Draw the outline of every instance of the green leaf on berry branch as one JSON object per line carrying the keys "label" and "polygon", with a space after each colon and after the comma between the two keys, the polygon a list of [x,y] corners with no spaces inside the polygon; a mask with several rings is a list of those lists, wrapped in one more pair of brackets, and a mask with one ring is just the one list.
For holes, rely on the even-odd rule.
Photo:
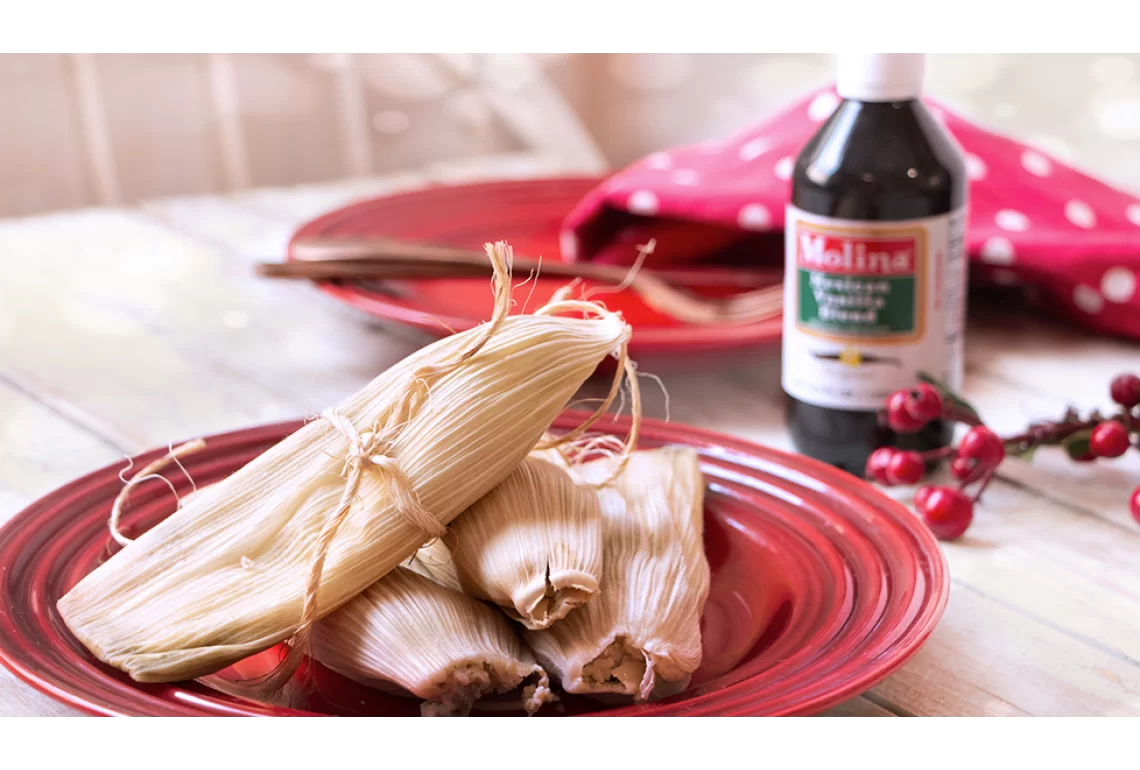
{"label": "green leaf on berry branch", "polygon": [[977,424],[982,423],[982,419],[974,407],[951,388],[933,376],[925,372],[918,372],[918,379],[937,388],[948,403],[957,411],[972,419]]}
{"label": "green leaf on berry branch", "polygon": [[1072,434],[1063,439],[1061,443],[1065,451],[1071,459],[1080,461],[1087,458],[1091,451],[1090,447],[1091,429],[1085,429]]}
{"label": "green leaf on berry branch", "polygon": [[1007,449],[1007,454],[1012,457],[1015,457],[1026,462],[1031,462],[1036,452],[1040,445],[1036,444],[1032,444],[1025,448]]}

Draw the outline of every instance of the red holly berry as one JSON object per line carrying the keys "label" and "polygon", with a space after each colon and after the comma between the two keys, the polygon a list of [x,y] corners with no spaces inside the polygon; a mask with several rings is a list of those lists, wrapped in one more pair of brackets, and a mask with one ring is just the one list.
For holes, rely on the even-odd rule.
{"label": "red holly berry", "polygon": [[903,484],[908,485],[915,484],[920,481],[925,471],[925,465],[919,453],[912,451],[898,451],[893,453],[886,468],[886,475],[889,482],[893,484]]}
{"label": "red holly berry", "polygon": [[975,426],[963,438],[959,446],[958,454],[959,458],[974,459],[983,470],[991,470],[997,467],[1005,457],[1005,450],[1003,441],[992,431],[984,426]]}
{"label": "red holly berry", "polygon": [[1130,499],[1130,511],[1133,518],[1140,524],[1140,487],[1137,487],[1133,492]]}
{"label": "red holly berry", "polygon": [[929,497],[937,487],[929,485],[925,485],[918,488],[914,495],[913,502],[915,509],[921,512],[924,508]]}
{"label": "red holly berry", "polygon": [[1140,376],[1133,374],[1122,374],[1117,376],[1111,381],[1110,392],[1113,401],[1129,409],[1140,404]]}
{"label": "red holly berry", "polygon": [[897,433],[913,433],[922,428],[929,421],[915,418],[907,408],[910,401],[910,392],[905,389],[892,393],[886,401],[888,426]]}
{"label": "red holly berry", "polygon": [[939,391],[931,385],[923,383],[916,386],[909,391],[906,409],[911,416],[917,420],[921,420],[925,423],[941,417],[943,408],[943,400]]}
{"label": "red holly berry", "polygon": [[950,465],[950,472],[953,477],[963,483],[970,483],[979,479],[984,475],[986,468],[974,458],[963,457],[959,456],[954,459]]}
{"label": "red holly berry", "polygon": [[917,507],[924,521],[936,537],[943,540],[952,540],[961,536],[970,526],[973,516],[973,502],[959,490],[946,487],[933,487],[922,497],[922,504]]}
{"label": "red holly berry", "polygon": [[1088,451],[1083,454],[1078,456],[1072,457],[1071,458],[1074,462],[1081,463],[1088,463],[1092,462],[1096,460],[1096,455],[1090,451]]}
{"label": "red holly berry", "polygon": [[896,451],[890,447],[883,447],[872,452],[867,461],[865,468],[865,477],[882,484],[888,485],[891,483],[888,477],[887,469]]}
{"label": "red holly berry", "polygon": [[1129,431],[1120,423],[1115,421],[1105,421],[1093,428],[1089,441],[1090,451],[1097,456],[1111,458],[1119,457],[1127,451],[1130,445]]}

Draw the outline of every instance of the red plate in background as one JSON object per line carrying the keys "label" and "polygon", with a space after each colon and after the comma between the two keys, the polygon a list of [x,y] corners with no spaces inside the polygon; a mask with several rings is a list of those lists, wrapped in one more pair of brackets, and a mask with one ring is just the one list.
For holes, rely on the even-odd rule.
{"label": "red plate in background", "polygon": [[[687,691],[658,703],[607,709],[591,699],[570,696],[539,714],[654,715],[782,715],[815,713],[867,690],[916,653],[940,619],[948,594],[948,576],[937,542],[912,513],[858,479],[821,463],[686,426],[646,420],[643,424],[642,445],[685,444],[698,448],[707,484],[705,543],[712,570],[710,595],[703,619],[704,662]],[[315,664],[311,670],[313,686],[289,706],[234,698],[205,683],[141,684],[95,660],[67,630],[54,606],[60,597],[116,550],[106,526],[123,463],[114,464],[71,483],[33,504],[0,529],[0,661],[27,683],[61,701],[91,713],[117,715],[418,715],[418,702],[370,690]],[[285,422],[207,438],[207,448],[182,460],[200,486],[223,479],[301,425]],[[174,500],[163,483],[142,484],[133,494],[123,524],[128,536],[136,536],[174,511]],[[245,660],[211,678],[220,687],[267,672],[281,654],[277,648]],[[562,430],[580,423],[583,413],[566,413],[554,425]],[[182,494],[190,490],[187,479],[176,470],[168,476]],[[600,424],[599,429],[625,435],[626,420]],[[137,468],[168,450],[158,449],[134,459]]]}
{"label": "red plate in background", "polygon": [[[325,215],[299,228],[293,239],[375,236],[478,249],[488,241],[506,240],[519,255],[560,261],[559,230],[563,218],[600,179],[572,177],[433,187],[360,202]],[[355,285],[319,284],[325,292],[380,319],[402,322],[440,336],[447,333],[441,323],[461,332],[487,319],[491,309],[491,296],[486,279],[427,279],[398,282],[399,297]],[[649,307],[633,291],[599,296],[612,310],[620,310],[634,329],[630,353],[690,353],[719,351],[779,341],[782,321],[779,317],[741,326],[696,326],[680,322]],[[544,303],[554,291],[567,283],[566,279],[540,279],[528,305],[532,309]],[[515,292],[520,304],[530,289]]]}

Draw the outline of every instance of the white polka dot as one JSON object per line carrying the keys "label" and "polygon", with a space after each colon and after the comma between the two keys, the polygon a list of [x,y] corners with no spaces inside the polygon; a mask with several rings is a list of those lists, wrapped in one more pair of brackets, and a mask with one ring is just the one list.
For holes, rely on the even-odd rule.
{"label": "white polka dot", "polygon": [[781,180],[788,180],[793,176],[795,160],[789,156],[785,156],[778,161],[774,167],[774,175]]}
{"label": "white polka dot", "polygon": [[741,160],[746,161],[751,161],[765,153],[770,147],[770,143],[767,139],[760,137],[751,140],[742,146],[738,153]]}
{"label": "white polka dot", "polygon": [[615,80],[627,88],[642,91],[669,91],[683,84],[689,77],[692,67],[692,59],[688,54],[673,53],[671,54],[618,54],[611,56],[610,71]]}
{"label": "white polka dot", "polygon": [[821,122],[830,117],[840,103],[839,97],[830,91],[826,91],[817,95],[810,104],[808,110],[808,115],[809,119],[815,122]]}
{"label": "white polka dot", "polygon": [[1126,210],[1126,216],[1129,221],[1140,228],[1140,204],[1130,204]]}
{"label": "white polka dot", "polygon": [[650,154],[646,160],[646,165],[650,168],[660,170],[671,169],[673,161],[671,156],[664,152]]}
{"label": "white polka dot", "polygon": [[993,109],[993,113],[998,116],[1007,118],[1016,116],[1018,113],[1018,107],[1014,104],[1005,102],[994,105]]}
{"label": "white polka dot", "polygon": [[738,222],[742,228],[752,230],[767,230],[771,225],[771,216],[768,208],[761,204],[757,203],[751,203],[744,206],[740,211],[738,217]]}
{"label": "white polka dot", "polygon": [[699,184],[699,176],[697,172],[691,169],[679,169],[671,174],[671,180],[678,185],[691,186]]}
{"label": "white polka dot", "polygon": [[393,135],[398,134],[406,130],[410,124],[410,118],[406,113],[396,110],[382,110],[374,115],[372,121],[373,127],[378,131],[385,134]]}
{"label": "white polka dot", "polygon": [[1022,154],[1020,159],[1022,167],[1028,172],[1039,177],[1047,177],[1052,173],[1053,165],[1051,161],[1043,155],[1033,150],[1025,150]]}
{"label": "white polka dot", "polygon": [[1005,286],[1014,286],[1022,283],[1021,275],[1011,270],[1003,268],[997,268],[992,271],[991,278],[995,284]]}
{"label": "white polka dot", "polygon": [[1104,300],[1100,294],[1094,289],[1086,285],[1077,285],[1073,292],[1073,300],[1077,307],[1086,313],[1093,314],[1099,313],[1104,308]]}
{"label": "white polka dot", "polygon": [[560,233],[560,249],[562,257],[567,261],[571,261],[577,258],[578,254],[578,240],[576,236],[573,232],[567,230]]}
{"label": "white polka dot", "polygon": [[1013,264],[1015,258],[1015,250],[1013,244],[1007,239],[1003,237],[991,237],[984,242],[980,252],[982,261],[990,264],[1001,265]]}
{"label": "white polka dot", "polygon": [[967,153],[965,157],[965,163],[969,179],[974,181],[984,180],[988,172],[987,164],[979,157],[971,153]]}
{"label": "white polka dot", "polygon": [[659,204],[657,196],[649,190],[638,190],[631,194],[627,202],[627,210],[632,213],[643,215],[653,215],[657,213]]}
{"label": "white polka dot", "polygon": [[1089,205],[1079,200],[1071,200],[1066,204],[1064,212],[1066,217],[1072,224],[1085,229],[1089,229],[1095,227],[1097,221],[1095,213]]}
{"label": "white polka dot", "polygon": [[1029,229],[1030,225],[1030,221],[1026,215],[1018,211],[1010,209],[1004,209],[998,211],[995,215],[994,220],[996,225],[1001,229],[1012,232],[1023,232]]}
{"label": "white polka dot", "polygon": [[1090,68],[1090,73],[1095,80],[1104,83],[1113,83],[1126,82],[1131,79],[1135,72],[1135,64],[1129,59],[1119,56],[1106,56],[1095,59]]}
{"label": "white polka dot", "polygon": [[1124,267],[1115,267],[1105,272],[1100,285],[1101,292],[1105,298],[1113,302],[1122,303],[1131,301],[1136,294],[1137,281],[1135,273],[1131,269]]}
{"label": "white polka dot", "polygon": [[233,310],[223,314],[222,321],[225,326],[235,329],[245,328],[249,322],[249,315],[245,311]]}

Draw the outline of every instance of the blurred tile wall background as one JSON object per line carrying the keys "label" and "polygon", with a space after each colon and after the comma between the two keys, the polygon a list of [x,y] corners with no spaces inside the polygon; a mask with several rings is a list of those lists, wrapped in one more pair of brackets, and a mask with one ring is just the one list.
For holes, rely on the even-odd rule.
{"label": "blurred tile wall background", "polygon": [[[656,148],[724,135],[748,124],[831,77],[832,61],[829,55],[703,55],[681,54],[543,55],[316,54],[304,55],[86,55],[0,55],[0,217],[90,205],[126,203],[146,198],[318,181],[414,168],[428,162],[528,149],[557,154],[587,172],[621,165]],[[928,81],[930,93],[973,119],[1137,192],[1140,186],[1140,55],[992,55],[932,55]]]}

